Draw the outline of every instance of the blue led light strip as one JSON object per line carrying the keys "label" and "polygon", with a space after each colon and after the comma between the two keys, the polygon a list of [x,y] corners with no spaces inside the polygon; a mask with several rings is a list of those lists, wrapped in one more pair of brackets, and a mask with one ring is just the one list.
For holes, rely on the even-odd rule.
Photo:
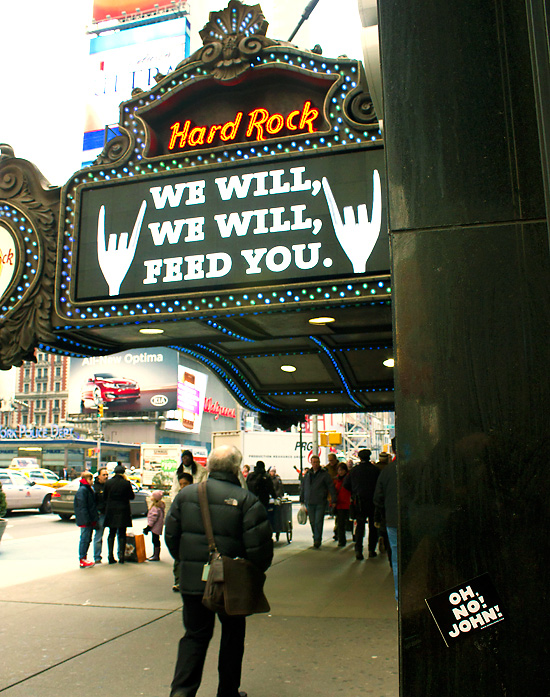
{"label": "blue led light strip", "polygon": [[208,319],[206,323],[213,328],[221,332],[234,339],[246,342],[250,342],[254,343],[254,340],[235,333],[212,320]]}
{"label": "blue led light strip", "polygon": [[343,386],[352,402],[358,406],[362,409],[364,409],[364,405],[355,399],[353,396],[341,369],[329,348],[320,340],[313,336],[308,337],[323,350],[330,359],[337,372],[339,376]]}
{"label": "blue led light strip", "polygon": [[255,394],[251,385],[242,374],[238,370],[235,365],[222,355],[215,351],[209,347],[203,345],[197,344],[197,347],[204,351],[213,355],[217,361],[226,365],[227,366],[227,370],[237,374],[239,380],[245,384],[250,393],[254,394],[254,396],[258,404],[261,404],[272,410],[282,411],[283,410],[263,400]]}
{"label": "blue led light strip", "polygon": [[[228,378],[227,369],[224,369],[215,362],[198,352],[188,348],[176,345],[168,347],[191,356],[211,369],[222,381],[230,391],[234,393],[241,402],[247,407],[253,411],[259,411],[258,406],[261,400],[258,400],[258,404],[253,403],[249,398],[240,388],[234,380]],[[216,356],[221,362],[225,362],[231,370],[235,368],[221,356]],[[215,355],[217,355],[206,347],[198,346],[203,350],[207,351]],[[265,402],[262,403],[271,409],[274,408]]]}

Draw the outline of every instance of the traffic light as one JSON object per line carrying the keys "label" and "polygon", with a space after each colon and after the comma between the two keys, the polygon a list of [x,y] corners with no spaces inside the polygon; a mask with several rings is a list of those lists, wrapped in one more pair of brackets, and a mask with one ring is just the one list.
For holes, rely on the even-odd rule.
{"label": "traffic light", "polygon": [[331,445],[338,445],[342,443],[342,434],[338,432],[319,432],[320,442],[320,446],[325,447]]}
{"label": "traffic light", "polygon": [[103,404],[99,404],[98,407],[98,414],[100,418],[103,418],[104,414],[104,406]]}

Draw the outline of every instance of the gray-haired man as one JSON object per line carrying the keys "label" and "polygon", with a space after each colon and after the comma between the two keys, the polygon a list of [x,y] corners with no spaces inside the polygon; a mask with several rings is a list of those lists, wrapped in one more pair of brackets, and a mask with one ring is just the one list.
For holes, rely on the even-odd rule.
{"label": "gray-haired man", "polygon": [[[213,633],[216,614],[202,604],[204,589],[203,570],[209,559],[209,550],[200,509],[197,483],[181,489],[174,500],[166,520],[165,539],[172,556],[180,561],[180,589],[183,599],[183,621],[186,632],[180,642],[170,697],[195,697],[200,685],[207,649]],[[210,509],[214,537],[219,553],[232,557],[246,558],[264,571],[269,567],[273,555],[272,530],[267,520],[266,511],[255,495],[240,486],[238,475],[242,458],[240,451],[233,446],[221,446],[212,451],[208,459],[207,495]],[[219,678],[217,697],[246,697],[246,693],[239,692],[245,635],[245,617],[217,613],[222,626],[218,666]]]}

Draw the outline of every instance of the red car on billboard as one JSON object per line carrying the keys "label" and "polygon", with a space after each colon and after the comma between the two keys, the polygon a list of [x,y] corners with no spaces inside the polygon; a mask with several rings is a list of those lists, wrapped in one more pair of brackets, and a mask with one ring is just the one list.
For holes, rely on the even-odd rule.
{"label": "red car on billboard", "polygon": [[88,408],[101,403],[110,403],[122,401],[137,401],[140,397],[140,386],[136,381],[128,378],[119,378],[109,373],[97,373],[88,378],[86,382],[81,389],[81,408]]}

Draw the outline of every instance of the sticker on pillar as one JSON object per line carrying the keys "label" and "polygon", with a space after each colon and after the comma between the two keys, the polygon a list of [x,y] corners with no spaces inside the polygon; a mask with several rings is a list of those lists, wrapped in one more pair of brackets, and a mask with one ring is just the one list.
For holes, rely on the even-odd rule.
{"label": "sticker on pillar", "polygon": [[487,573],[425,600],[427,605],[446,645],[450,646],[453,641],[474,635],[503,621],[504,617],[497,591]]}

